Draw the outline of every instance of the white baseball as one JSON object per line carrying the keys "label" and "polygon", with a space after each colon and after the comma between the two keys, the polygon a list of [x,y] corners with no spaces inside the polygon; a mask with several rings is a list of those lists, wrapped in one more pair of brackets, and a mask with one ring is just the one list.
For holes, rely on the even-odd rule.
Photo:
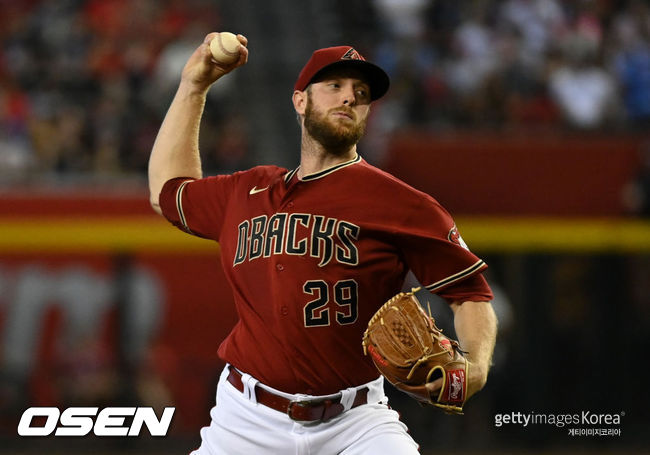
{"label": "white baseball", "polygon": [[213,57],[218,63],[229,64],[234,63],[239,57],[239,49],[240,43],[235,34],[228,32],[220,32],[210,41],[210,49]]}

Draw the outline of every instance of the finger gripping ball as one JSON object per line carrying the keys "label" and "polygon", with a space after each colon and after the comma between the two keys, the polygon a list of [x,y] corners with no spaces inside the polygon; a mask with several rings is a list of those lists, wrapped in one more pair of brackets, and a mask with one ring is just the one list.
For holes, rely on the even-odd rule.
{"label": "finger gripping ball", "polygon": [[211,53],[215,61],[219,63],[230,64],[235,62],[239,57],[239,49],[240,43],[235,34],[228,32],[220,32],[210,41],[210,47]]}

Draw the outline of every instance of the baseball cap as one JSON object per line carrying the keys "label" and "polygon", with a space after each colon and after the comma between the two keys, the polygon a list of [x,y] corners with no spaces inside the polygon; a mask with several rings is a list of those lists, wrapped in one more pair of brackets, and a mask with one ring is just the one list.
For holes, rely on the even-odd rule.
{"label": "baseball cap", "polygon": [[295,84],[294,89],[302,91],[320,74],[326,69],[337,67],[354,67],[364,74],[370,87],[371,100],[375,100],[383,96],[387,91],[390,83],[389,78],[385,71],[378,66],[365,60],[363,56],[351,46],[335,46],[316,50],[302,69]]}

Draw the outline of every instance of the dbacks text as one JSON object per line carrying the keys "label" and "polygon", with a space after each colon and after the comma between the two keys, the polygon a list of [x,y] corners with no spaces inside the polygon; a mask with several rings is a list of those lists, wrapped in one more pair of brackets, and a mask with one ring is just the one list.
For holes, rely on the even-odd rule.
{"label": "dbacks text", "polygon": [[263,215],[241,222],[238,227],[238,241],[233,266],[262,257],[268,258],[272,255],[286,254],[291,255],[308,255],[319,260],[319,267],[325,266],[333,259],[340,263],[350,265],[358,265],[359,259],[358,250],[355,244],[360,232],[359,226],[349,222],[319,215],[300,213],[277,213],[271,216]]}

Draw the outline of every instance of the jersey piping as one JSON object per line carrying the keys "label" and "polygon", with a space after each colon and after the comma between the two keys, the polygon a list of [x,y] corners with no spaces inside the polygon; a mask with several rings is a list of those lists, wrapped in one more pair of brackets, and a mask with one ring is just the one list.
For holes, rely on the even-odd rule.
{"label": "jersey piping", "polygon": [[288,183],[293,177],[296,173],[298,171],[299,167],[297,167],[297,168],[287,173],[284,178],[285,183]]}
{"label": "jersey piping", "polygon": [[464,270],[425,287],[428,290],[433,293],[443,287],[465,278],[471,275],[486,266],[483,260],[476,261],[476,263]]}
{"label": "jersey piping", "polygon": [[188,227],[183,209],[182,202],[182,194],[186,184],[190,182],[190,179],[182,183],[179,187],[176,194],[176,203],[180,221],[187,232],[192,233],[191,229]]}
{"label": "jersey piping", "polygon": [[[343,168],[360,162],[361,160],[360,155],[356,154],[355,158],[351,160],[334,166],[329,168],[310,175],[304,176],[299,180],[303,181],[310,181],[322,178],[323,177]],[[300,167],[299,165],[297,168],[290,172],[285,176],[285,182],[289,182],[290,180]]]}

